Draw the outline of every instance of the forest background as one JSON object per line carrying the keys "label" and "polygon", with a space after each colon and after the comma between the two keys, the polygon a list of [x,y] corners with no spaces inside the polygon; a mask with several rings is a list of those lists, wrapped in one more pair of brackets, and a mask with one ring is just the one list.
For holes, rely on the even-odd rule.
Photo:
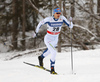
{"label": "forest background", "polygon": [[[100,43],[100,0],[0,0],[0,52],[7,52],[15,50],[22,51],[20,50],[33,49],[42,48],[42,50],[44,49],[45,45],[43,41],[44,41],[44,37],[46,33],[46,29],[47,29],[46,25],[43,25],[40,30],[39,33],[39,37],[35,38],[32,38],[33,34],[36,29],[37,24],[43,19],[48,16],[52,16],[53,10],[55,5],[61,6],[60,7],[62,11],[62,15],[64,15],[68,20],[70,16],[73,17],[74,29],[73,27],[72,33],[72,37],[73,47],[83,50],[95,49]],[[61,47],[69,47],[71,46],[70,41],[70,29],[65,25],[61,26],[63,27],[60,35],[59,38],[58,47],[57,45],[58,52],[61,52]]]}

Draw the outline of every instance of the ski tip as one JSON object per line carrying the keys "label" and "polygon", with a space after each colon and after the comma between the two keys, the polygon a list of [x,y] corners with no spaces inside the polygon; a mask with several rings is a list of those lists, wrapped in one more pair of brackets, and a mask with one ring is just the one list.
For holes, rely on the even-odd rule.
{"label": "ski tip", "polygon": [[25,63],[24,60],[23,63]]}

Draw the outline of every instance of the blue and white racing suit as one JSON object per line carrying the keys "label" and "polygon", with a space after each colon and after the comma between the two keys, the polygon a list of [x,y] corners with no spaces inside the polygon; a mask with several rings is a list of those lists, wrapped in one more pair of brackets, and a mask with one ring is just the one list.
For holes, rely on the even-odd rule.
{"label": "blue and white racing suit", "polygon": [[51,17],[48,17],[41,21],[39,23],[36,30],[36,32],[37,34],[40,28],[43,24],[47,24],[48,30],[47,28],[47,33],[44,38],[44,41],[47,47],[47,49],[45,50],[41,56],[43,58],[50,54],[51,54],[51,60],[50,58],[51,64],[51,66],[54,66],[55,62],[55,58],[57,53],[55,48],[58,42],[58,37],[60,33],[62,24],[64,23],[69,27],[70,27],[70,23],[64,16],[60,16],[59,19],[55,19],[52,15]]}

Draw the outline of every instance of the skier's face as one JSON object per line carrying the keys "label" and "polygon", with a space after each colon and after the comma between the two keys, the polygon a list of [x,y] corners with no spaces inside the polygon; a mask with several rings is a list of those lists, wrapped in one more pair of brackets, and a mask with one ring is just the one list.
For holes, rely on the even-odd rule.
{"label": "skier's face", "polygon": [[57,19],[60,17],[61,13],[62,12],[58,12],[54,14],[54,18]]}

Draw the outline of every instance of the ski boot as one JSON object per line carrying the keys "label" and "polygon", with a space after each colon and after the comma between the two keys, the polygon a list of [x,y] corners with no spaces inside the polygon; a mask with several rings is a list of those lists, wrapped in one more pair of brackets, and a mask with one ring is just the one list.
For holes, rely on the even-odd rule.
{"label": "ski boot", "polygon": [[40,56],[38,56],[39,64],[42,68],[43,66],[43,58]]}
{"label": "ski boot", "polygon": [[51,74],[53,74],[57,75],[57,74],[54,69],[55,61],[50,60],[51,64]]}
{"label": "ski boot", "polygon": [[54,69],[54,67],[51,67],[51,74],[57,75],[57,74]]}

